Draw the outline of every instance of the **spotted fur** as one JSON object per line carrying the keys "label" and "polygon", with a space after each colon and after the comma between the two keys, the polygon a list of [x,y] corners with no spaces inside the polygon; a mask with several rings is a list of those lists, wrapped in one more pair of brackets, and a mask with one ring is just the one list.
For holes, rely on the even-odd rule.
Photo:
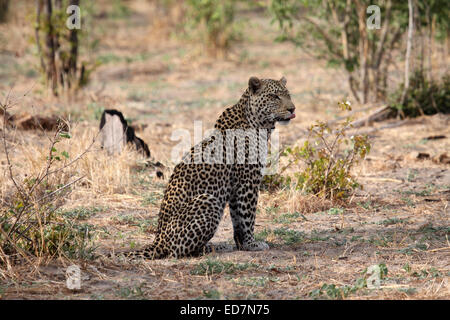
{"label": "spotted fur", "polygon": [[[215,249],[208,243],[215,234],[227,203],[229,206],[234,232],[234,241],[238,250],[265,250],[269,248],[265,242],[255,241],[254,232],[255,216],[264,160],[259,159],[256,163],[249,161],[256,151],[249,148],[249,139],[257,137],[260,132],[269,132],[265,139],[269,138],[270,132],[274,128],[277,121],[287,122],[295,116],[295,109],[286,86],[286,81],[284,77],[280,80],[261,79],[252,76],[249,80],[249,86],[237,103],[223,112],[215,123],[215,132],[226,138],[231,129],[238,129],[238,138],[245,139],[245,150],[235,150],[232,156],[233,160],[245,160],[229,163],[208,163],[195,161],[199,151],[205,151],[217,138],[214,134],[192,149],[174,169],[164,195],[160,210],[155,241],[147,248],[129,253],[131,257],[142,256],[149,259],[173,257],[195,256]],[[212,157],[217,157],[222,149],[225,154],[231,143],[234,148],[234,141],[230,140],[211,153]]]}

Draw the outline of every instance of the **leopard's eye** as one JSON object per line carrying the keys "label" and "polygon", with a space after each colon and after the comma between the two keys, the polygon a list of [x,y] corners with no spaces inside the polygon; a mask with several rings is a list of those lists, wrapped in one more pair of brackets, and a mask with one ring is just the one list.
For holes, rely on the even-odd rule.
{"label": "leopard's eye", "polygon": [[276,94],[269,94],[270,97],[276,99],[280,100],[280,97]]}

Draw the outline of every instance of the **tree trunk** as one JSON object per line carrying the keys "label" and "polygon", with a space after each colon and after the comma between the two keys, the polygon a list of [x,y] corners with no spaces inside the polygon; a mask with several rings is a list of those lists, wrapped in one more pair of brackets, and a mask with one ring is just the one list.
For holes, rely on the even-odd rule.
{"label": "tree trunk", "polygon": [[57,73],[55,57],[55,41],[54,28],[52,22],[52,0],[46,0],[44,4],[44,13],[46,25],[46,39],[45,44],[46,44],[47,72],[47,81],[51,83],[52,92],[56,96],[58,95],[57,90],[57,82],[58,78]]}
{"label": "tree trunk", "polygon": [[42,7],[43,5],[42,0],[36,0],[36,13],[35,34],[35,38],[37,46],[38,53],[40,60],[41,68],[44,73],[46,69],[46,67],[42,53],[42,49],[40,41],[40,37],[39,35],[41,24],[41,15]]}
{"label": "tree trunk", "polygon": [[[68,69],[69,76],[71,80],[75,78],[76,76],[77,67],[78,49],[78,30],[75,28],[70,31],[69,41],[70,43],[70,53],[68,65]],[[79,0],[71,0],[69,5],[79,5]]]}
{"label": "tree trunk", "polygon": [[[78,62],[79,46],[78,29],[75,28],[70,30],[64,26],[61,26],[62,21],[55,21],[65,18],[58,13],[65,14],[65,4],[79,6],[81,0],[69,0],[68,2],[60,0],[35,0],[36,8],[36,17],[35,36],[42,69],[45,74],[47,80],[47,84],[52,90],[53,95],[58,96],[59,91],[70,89],[72,84],[75,83],[75,87],[81,86],[85,75],[85,67],[81,65],[79,82],[77,78],[79,64]],[[40,35],[44,40],[41,46]]]}
{"label": "tree trunk", "polygon": [[413,38],[413,32],[414,28],[413,17],[414,12],[413,9],[413,5],[412,0],[408,0],[409,16],[408,34],[407,45],[405,61],[405,80],[404,89],[401,98],[401,103],[404,104],[406,100],[406,95],[409,88],[409,72],[410,74],[409,68],[410,64],[411,50]]}
{"label": "tree trunk", "polygon": [[368,91],[369,87],[368,76],[368,60],[369,46],[367,34],[367,28],[365,19],[366,13],[366,7],[360,3],[360,1],[356,2],[357,9],[359,30],[359,45],[360,67],[360,89],[362,92],[362,103],[367,103],[368,99]]}
{"label": "tree trunk", "polygon": [[0,0],[0,23],[6,22],[8,16],[9,4],[9,0]]}

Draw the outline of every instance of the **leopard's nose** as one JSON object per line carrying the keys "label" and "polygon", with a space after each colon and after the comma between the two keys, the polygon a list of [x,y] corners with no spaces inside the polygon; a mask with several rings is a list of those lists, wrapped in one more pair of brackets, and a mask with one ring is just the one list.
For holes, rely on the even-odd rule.
{"label": "leopard's nose", "polygon": [[294,113],[295,109],[295,107],[292,103],[290,106],[288,106],[287,110],[292,113]]}

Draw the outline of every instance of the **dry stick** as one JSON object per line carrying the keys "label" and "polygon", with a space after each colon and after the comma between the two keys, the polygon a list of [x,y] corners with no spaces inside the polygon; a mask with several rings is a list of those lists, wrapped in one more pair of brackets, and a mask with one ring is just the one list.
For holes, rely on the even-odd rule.
{"label": "dry stick", "polygon": [[[10,161],[9,154],[7,147],[6,140],[6,120],[8,116],[7,110],[20,101],[20,98],[13,102],[10,101],[10,97],[13,87],[11,87],[7,95],[3,104],[0,101],[0,107],[3,111],[3,117],[4,115],[3,122],[3,143],[7,160],[9,172],[10,179],[12,180],[17,190],[20,194],[22,196],[22,200],[26,198],[24,196],[25,190],[21,189],[15,180],[12,171],[12,165]],[[35,84],[33,84],[31,88],[27,91],[25,92],[21,98],[25,97],[33,89]]]}
{"label": "dry stick", "polygon": [[39,202],[55,194],[71,185],[77,182],[87,176],[86,175],[86,174],[82,176],[65,185],[50,193],[42,197],[35,202]]}
{"label": "dry stick", "polygon": [[75,162],[77,161],[82,157],[88,152],[89,152],[92,147],[96,141],[97,138],[100,132],[99,131],[93,139],[91,143],[86,150],[85,150],[75,158],[71,161],[65,165],[61,167],[49,172],[48,175],[50,175],[60,171],[70,166]]}
{"label": "dry stick", "polygon": [[445,250],[450,250],[450,246],[448,247],[439,248],[430,250],[426,251],[428,252],[433,252]]}
{"label": "dry stick", "polygon": [[19,188],[19,186],[15,180],[12,171],[12,167],[6,142],[6,112],[8,108],[7,106],[8,102],[9,95],[8,93],[7,99],[4,104],[0,103],[0,107],[3,109],[5,114],[3,118],[3,144],[7,161],[9,173],[9,176],[18,191],[24,200],[24,192],[20,186]]}
{"label": "dry stick", "polygon": [[[38,185],[39,185],[42,180],[47,177],[51,174],[58,172],[68,167],[78,160],[85,154],[87,153],[95,142],[98,135],[98,133],[94,138],[92,142],[86,150],[84,151],[73,160],[64,166],[52,171],[48,171],[49,167],[47,167],[46,171],[47,171],[45,175],[41,178],[39,182],[34,185],[33,184],[33,189]],[[57,192],[74,183],[80,180],[86,176],[86,174],[78,179],[58,189],[47,195],[42,198],[38,199],[37,202],[41,201],[45,198],[56,193]],[[22,211],[18,214],[20,215],[33,204],[27,204],[29,205],[23,207]],[[15,221],[17,222],[19,218]]]}
{"label": "dry stick", "polygon": [[[16,188],[16,190],[20,193],[23,202],[30,202],[30,194],[27,194],[25,190],[17,184],[14,178],[12,171],[12,165],[10,161],[9,154],[6,142],[6,114],[7,114],[6,110],[20,101],[18,98],[14,103],[10,102],[9,98],[12,91],[11,87],[3,104],[0,103],[0,107],[4,110],[3,129],[3,143],[7,160],[9,172],[9,176]],[[8,234],[8,238],[12,232],[16,232],[15,227],[19,221],[21,217],[25,211],[25,206],[23,206],[16,219]],[[34,84],[29,90],[25,92],[21,98],[25,97],[33,88]]]}
{"label": "dry stick", "polygon": [[43,179],[47,177],[48,175],[49,170],[52,164],[54,163],[52,155],[54,147],[58,141],[57,138],[60,132],[60,129],[58,128],[55,133],[54,137],[50,140],[51,142],[49,150],[50,150],[49,153],[46,166],[45,169],[45,174],[41,177],[38,176],[35,183],[33,185],[29,192],[30,197],[34,190],[43,180]]}
{"label": "dry stick", "polygon": [[[26,195],[27,202],[31,202],[30,200],[31,194],[36,187],[47,177],[51,174],[58,172],[68,167],[81,158],[85,154],[87,153],[95,142],[98,135],[98,133],[94,138],[92,142],[87,149],[67,164],[53,171],[49,171],[52,163],[52,156],[51,156],[54,145],[58,142],[57,138],[61,131],[59,128],[55,133],[54,137],[51,141],[50,152],[49,157],[45,171],[45,174],[41,177],[37,179],[37,180],[31,189],[29,194]],[[13,225],[8,234],[9,237],[12,232],[16,232],[15,227],[19,221],[25,211],[33,205],[30,203],[27,205],[22,207]],[[56,192],[61,190],[69,185],[78,181],[85,176],[84,176],[76,180],[44,197],[45,198],[56,193]],[[10,176],[16,185],[16,186],[20,192],[19,186],[16,183],[14,179],[11,170]],[[6,144],[5,145],[5,150],[8,156]],[[40,201],[44,198],[42,198],[37,201]],[[5,138],[3,142],[5,143]]]}
{"label": "dry stick", "polygon": [[[5,253],[1,246],[0,247],[0,260],[3,261],[4,264],[6,264],[6,270],[8,270],[10,274],[12,269],[12,268],[10,260],[8,255],[6,254]],[[6,278],[4,271],[3,273],[1,269],[0,270],[0,275],[6,280],[7,280],[7,276]],[[12,272],[13,274],[15,273],[13,272]]]}
{"label": "dry stick", "polygon": [[[46,195],[35,201],[38,203],[47,198],[59,192],[82,179],[87,175],[84,175],[69,183]],[[31,226],[30,224],[30,226],[26,228],[23,232],[19,233],[17,232],[19,235],[25,237],[27,240],[32,241],[23,235]],[[31,207],[32,205],[33,204],[29,204],[25,209],[25,210]],[[24,223],[28,222],[30,220],[30,216],[25,222]],[[54,212],[53,210],[50,214]]]}
{"label": "dry stick", "polygon": [[[57,130],[54,137],[51,141],[50,152],[48,159],[47,165],[45,171],[47,172],[43,176],[39,178],[39,175],[38,177],[30,190],[27,194],[26,201],[29,204],[23,206],[20,210],[16,219],[8,234],[9,235],[13,234],[11,233],[17,231],[15,228],[20,219],[25,211],[29,208],[31,207],[31,196],[34,190],[43,180],[45,178],[48,176],[48,171],[52,163],[52,156],[51,156],[54,145],[57,143],[57,138],[56,138],[60,131],[61,130]],[[25,221],[29,221],[29,219]],[[25,189],[24,192],[26,192]]]}
{"label": "dry stick", "polygon": [[[48,174],[46,174],[40,178],[38,178],[30,190],[26,195],[26,199],[23,199],[29,204],[23,206],[20,210],[15,221],[8,234],[10,236],[16,230],[15,228],[17,224],[20,220],[22,216],[31,205],[31,195],[35,188],[42,182],[44,178],[48,176]],[[51,156],[53,148],[56,143],[56,139],[54,139],[50,148],[50,153],[46,168],[46,173],[48,173],[48,171],[52,163],[52,156]],[[55,135],[55,137],[58,132],[58,130]]]}
{"label": "dry stick", "polygon": [[[96,134],[96,135],[93,139],[90,145],[80,154],[71,161],[61,167],[56,169],[52,171],[50,171],[50,167],[51,165],[53,162],[50,163],[50,166],[48,165],[46,167],[46,172],[39,182],[34,185],[32,189],[33,190],[35,186],[37,186],[42,180],[50,175],[60,171],[70,166],[77,161],[82,157],[88,152],[89,152],[96,140],[100,132]],[[59,130],[55,133],[54,139],[50,141],[52,142],[50,149],[49,160],[48,164],[51,161],[51,157],[52,149],[57,142],[57,136],[63,131]]]}

